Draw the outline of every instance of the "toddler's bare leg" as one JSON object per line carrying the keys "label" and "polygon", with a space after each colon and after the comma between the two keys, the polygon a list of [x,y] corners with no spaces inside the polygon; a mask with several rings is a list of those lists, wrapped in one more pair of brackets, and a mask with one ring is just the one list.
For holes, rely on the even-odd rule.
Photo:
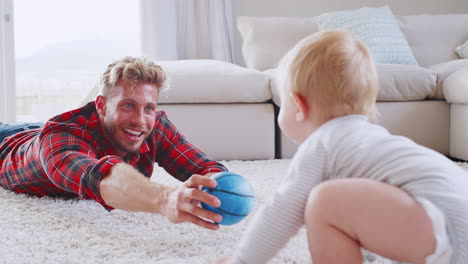
{"label": "toddler's bare leg", "polygon": [[308,200],[305,213],[305,222],[307,227],[309,247],[314,264],[329,263],[362,263],[361,247],[391,259],[403,262],[418,263],[425,263],[425,258],[434,252],[436,244],[432,229],[432,222],[424,210],[417,201],[401,189],[385,183],[364,179],[342,179],[325,182],[316,187],[311,193]]}

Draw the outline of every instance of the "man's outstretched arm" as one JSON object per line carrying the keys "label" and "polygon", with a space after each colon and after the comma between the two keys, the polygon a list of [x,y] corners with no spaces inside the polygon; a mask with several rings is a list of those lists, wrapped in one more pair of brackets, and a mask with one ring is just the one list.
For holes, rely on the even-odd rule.
{"label": "man's outstretched arm", "polygon": [[108,173],[101,181],[99,187],[101,196],[106,204],[115,208],[127,211],[133,211],[157,213],[165,215],[172,223],[189,222],[208,229],[217,230],[220,226],[210,221],[217,222],[221,221],[221,216],[198,206],[200,201],[216,207],[220,205],[219,199],[211,195],[200,190],[199,186],[215,187],[217,182],[209,177],[198,175],[194,175],[182,184],[176,187],[162,185],[152,181],[140,173],[131,166],[124,163],[118,163],[113,166]]}

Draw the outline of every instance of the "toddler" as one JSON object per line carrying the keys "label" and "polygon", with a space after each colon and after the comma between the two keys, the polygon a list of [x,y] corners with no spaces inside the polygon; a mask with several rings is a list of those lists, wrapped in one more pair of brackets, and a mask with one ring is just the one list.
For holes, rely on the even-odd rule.
{"label": "toddler", "polygon": [[253,220],[243,237],[234,256],[218,260],[218,263],[265,263],[275,255],[301,227],[305,226],[311,258],[314,264],[362,263],[361,247],[399,263],[461,264],[468,263],[468,174],[453,162],[441,154],[417,144],[405,137],[391,135],[385,128],[370,122],[376,115],[376,99],[378,91],[378,78],[371,54],[364,44],[348,32],[340,30],[318,32],[304,39],[284,57],[280,64],[281,108],[278,119],[282,131],[300,146],[292,161],[287,175],[271,200]]}

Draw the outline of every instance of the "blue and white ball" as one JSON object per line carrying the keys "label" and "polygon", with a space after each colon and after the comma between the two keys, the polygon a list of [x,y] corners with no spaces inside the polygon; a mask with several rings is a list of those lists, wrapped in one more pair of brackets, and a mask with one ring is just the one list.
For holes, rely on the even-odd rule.
{"label": "blue and white ball", "polygon": [[203,187],[202,191],[209,193],[217,197],[221,202],[220,207],[216,208],[204,203],[201,203],[203,208],[222,215],[223,219],[217,224],[224,225],[232,225],[237,223],[243,219],[253,210],[255,199],[253,188],[249,182],[243,177],[237,174],[230,172],[221,172],[213,175],[211,178],[217,181],[217,186],[214,188]]}

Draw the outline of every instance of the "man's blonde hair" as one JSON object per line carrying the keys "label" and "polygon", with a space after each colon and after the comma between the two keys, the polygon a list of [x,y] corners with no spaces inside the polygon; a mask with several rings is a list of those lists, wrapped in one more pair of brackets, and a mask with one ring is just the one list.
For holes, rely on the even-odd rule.
{"label": "man's blonde hair", "polygon": [[121,85],[132,88],[141,83],[149,83],[155,85],[159,92],[166,87],[166,82],[167,78],[165,73],[162,68],[146,58],[132,57],[128,56],[123,58],[108,65],[105,71],[102,75],[99,84],[100,92],[105,98],[112,92],[112,88],[120,84]]}
{"label": "man's blonde hair", "polygon": [[326,121],[335,117],[351,114],[363,114],[368,116],[372,119],[376,114],[375,103],[378,91],[378,78],[372,56],[367,47],[350,33],[343,30],[331,30],[316,33],[304,39],[299,43],[285,56],[280,64],[280,69],[283,75],[279,83],[283,86],[283,91],[288,93],[293,92],[305,97],[315,106],[319,120]]}

